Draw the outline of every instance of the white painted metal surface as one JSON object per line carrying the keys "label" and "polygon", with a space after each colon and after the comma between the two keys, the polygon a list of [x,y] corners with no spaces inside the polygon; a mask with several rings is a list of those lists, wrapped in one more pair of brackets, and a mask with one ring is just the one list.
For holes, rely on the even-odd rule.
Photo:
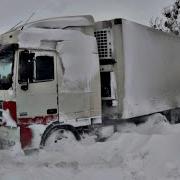
{"label": "white painted metal surface", "polygon": [[180,50],[180,38],[169,34],[157,31],[151,28],[146,27],[129,21],[123,20],[122,23],[123,43],[124,63],[124,74],[125,80],[124,85],[123,118],[127,118],[140,116],[153,113],[175,108],[180,107],[180,58],[179,54]]}

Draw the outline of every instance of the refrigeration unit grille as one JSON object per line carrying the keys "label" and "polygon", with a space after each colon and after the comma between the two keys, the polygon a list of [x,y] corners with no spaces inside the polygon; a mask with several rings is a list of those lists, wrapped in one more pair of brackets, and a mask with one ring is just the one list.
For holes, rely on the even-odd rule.
{"label": "refrigeration unit grille", "polygon": [[95,31],[95,34],[94,32],[97,41],[98,49],[99,56],[100,60],[107,59],[112,59],[112,43],[111,30],[109,29],[104,29],[100,30]]}

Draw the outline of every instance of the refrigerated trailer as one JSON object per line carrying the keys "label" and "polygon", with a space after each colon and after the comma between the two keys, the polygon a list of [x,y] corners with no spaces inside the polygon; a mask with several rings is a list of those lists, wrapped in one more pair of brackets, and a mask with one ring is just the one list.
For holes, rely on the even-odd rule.
{"label": "refrigerated trailer", "polygon": [[176,121],[179,121],[180,94],[180,60],[179,56],[180,48],[180,38],[121,18],[105,21],[95,22],[92,16],[87,16],[61,17],[41,20],[24,24],[9,31],[0,36],[0,119],[1,123],[0,132],[0,141],[2,147],[13,146],[19,139],[23,148],[36,148],[61,142],[68,139],[75,139],[80,140],[81,137],[79,131],[89,126],[96,124],[100,124],[105,120],[109,122],[115,120],[118,122],[139,119],[142,117],[159,112],[164,114]]}

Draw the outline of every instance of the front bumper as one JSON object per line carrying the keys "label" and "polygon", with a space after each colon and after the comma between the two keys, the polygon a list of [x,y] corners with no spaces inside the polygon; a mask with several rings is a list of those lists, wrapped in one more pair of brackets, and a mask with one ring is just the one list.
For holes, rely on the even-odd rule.
{"label": "front bumper", "polygon": [[20,142],[20,130],[18,126],[18,128],[16,127],[8,127],[0,126],[0,147],[1,151],[3,149],[11,149],[18,144],[19,146]]}

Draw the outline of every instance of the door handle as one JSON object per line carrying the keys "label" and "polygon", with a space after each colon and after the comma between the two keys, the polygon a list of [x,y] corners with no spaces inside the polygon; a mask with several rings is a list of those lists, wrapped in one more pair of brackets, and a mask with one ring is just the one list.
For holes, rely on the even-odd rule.
{"label": "door handle", "polygon": [[57,109],[47,109],[47,114],[57,114]]}

